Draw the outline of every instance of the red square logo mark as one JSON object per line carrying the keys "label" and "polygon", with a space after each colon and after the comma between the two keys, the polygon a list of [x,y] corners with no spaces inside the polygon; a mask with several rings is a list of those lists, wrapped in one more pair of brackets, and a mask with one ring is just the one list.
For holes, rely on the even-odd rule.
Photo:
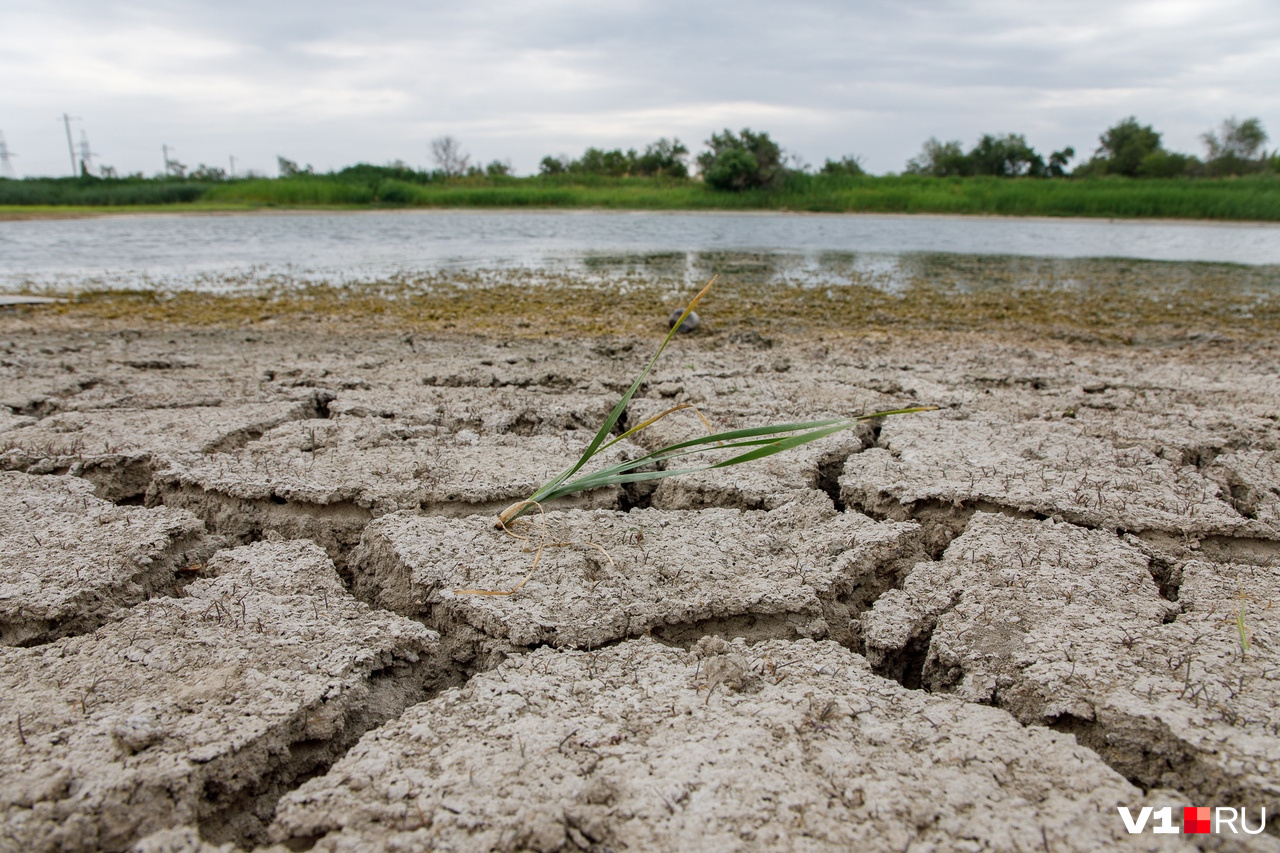
{"label": "red square logo mark", "polygon": [[1211,809],[1207,807],[1183,807],[1183,834],[1207,834],[1211,832]]}

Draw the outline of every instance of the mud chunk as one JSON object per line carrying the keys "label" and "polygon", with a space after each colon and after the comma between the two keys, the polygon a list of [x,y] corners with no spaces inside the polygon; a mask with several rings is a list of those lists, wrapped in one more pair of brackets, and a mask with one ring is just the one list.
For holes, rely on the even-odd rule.
{"label": "mud chunk", "polygon": [[170,458],[207,453],[238,446],[282,422],[311,416],[316,409],[313,399],[300,402],[258,403],[224,407],[198,407],[167,409],[127,409],[75,411],[53,415],[33,424],[0,433],[0,470],[18,470],[41,474],[69,472],[93,482],[96,496],[115,501],[143,496],[154,471],[162,469]]}
{"label": "mud chunk", "polygon": [[957,839],[984,839],[994,849],[1106,850],[1130,841],[1114,808],[1143,802],[1143,794],[1070,738],[1043,728],[1024,728],[1003,711],[909,690],[870,674],[863,659],[830,642],[770,640],[756,645],[733,644],[759,681],[759,690],[709,693],[696,675],[707,659],[640,637],[597,652],[536,650],[418,706],[365,738],[327,773],[282,798],[270,837],[279,842],[304,839],[322,853],[364,849],[556,849],[562,843],[595,848],[667,851],[701,849],[955,849]]}
{"label": "mud chunk", "polygon": [[218,577],[192,582],[183,598],[153,599],[122,613],[92,634],[62,639],[35,649],[0,649],[0,805],[5,837],[23,850],[121,850],[155,830],[199,823],[206,840],[244,842],[259,838],[275,797],[297,777],[322,769],[363,733],[421,698],[435,671],[436,636],[421,625],[362,605],[345,592],[329,560],[312,543],[264,543],[218,554],[209,565]]}
{"label": "mud chunk", "polygon": [[[403,614],[423,617],[457,643],[469,635],[474,646],[467,654],[548,643],[557,646],[594,647],[617,639],[647,633],[675,642],[692,642],[706,633],[754,638],[812,636],[854,642],[855,616],[923,556],[915,524],[877,522],[855,513],[836,515],[829,508],[799,501],[772,512],[717,510],[689,512],[572,510],[525,517],[511,535],[494,529],[490,516],[450,519],[397,512],[371,523],[352,559],[358,596]],[[512,596],[468,595],[457,590],[510,590],[531,570],[539,546],[544,546],[530,581]]]}
{"label": "mud chunk", "polygon": [[4,432],[10,430],[31,425],[36,422],[37,418],[21,415],[16,415],[10,412],[8,408],[0,407],[0,432]]}
{"label": "mud chunk", "polygon": [[[526,496],[578,459],[590,436],[574,432],[551,435],[481,434],[467,428],[454,433],[431,424],[413,425],[373,418],[346,416],[330,420],[315,419],[284,424],[240,448],[176,462],[156,476],[147,500],[187,509],[204,520],[212,532],[246,542],[265,530],[316,540],[336,561],[358,541],[362,529],[373,518],[402,509],[460,516],[498,510]],[[608,487],[572,496],[570,506],[617,507],[622,489]],[[641,449],[622,441],[605,454],[611,462],[643,455]]]}
{"label": "mud chunk", "polygon": [[608,415],[613,401],[603,396],[508,387],[477,388],[465,387],[404,387],[343,391],[327,406],[331,418],[352,417],[380,418],[408,426],[435,426],[448,433],[470,430],[481,435],[557,435],[569,431],[585,431],[585,440],[592,436]]}
{"label": "mud chunk", "polygon": [[197,829],[190,827],[183,827],[162,830],[152,833],[129,848],[130,853],[238,853],[238,849],[231,843],[216,845],[210,844],[202,840]]}
{"label": "mud chunk", "polygon": [[844,503],[893,518],[908,517],[919,507],[983,505],[1043,516],[1057,516],[1089,527],[1198,534],[1280,536],[1280,531],[1245,518],[1224,499],[1219,485],[1194,468],[1172,463],[1143,446],[1121,446],[1083,433],[1069,421],[1008,421],[995,414],[979,412],[963,419],[926,415],[887,420],[878,447],[850,457],[840,478],[840,493]]}
{"label": "mud chunk", "polygon": [[879,672],[905,680],[930,689],[1005,708],[1026,723],[1050,726],[1073,733],[1126,776],[1147,786],[1179,789],[1196,801],[1230,802],[1253,807],[1270,806],[1280,793],[1274,768],[1280,760],[1280,659],[1271,639],[1280,633],[1280,615],[1266,603],[1280,598],[1280,567],[1184,560],[1175,572],[1181,579],[1176,603],[1162,598],[1145,553],[1109,532],[1087,530],[1062,522],[1016,519],[979,512],[938,562],[917,565],[900,589],[884,594],[863,617],[868,658]]}
{"label": "mud chunk", "polygon": [[1280,531],[1280,451],[1251,448],[1231,451],[1217,456],[1204,470],[1205,476],[1218,483],[1225,499],[1240,513],[1247,518],[1256,520],[1263,529]]}
{"label": "mud chunk", "polygon": [[201,523],[187,512],[164,508],[120,507],[92,496],[93,485],[77,478],[27,475],[19,472],[0,472],[0,645],[28,645],[91,630],[103,623],[114,610],[134,604],[156,594],[173,594],[178,571],[203,560],[210,549]]}

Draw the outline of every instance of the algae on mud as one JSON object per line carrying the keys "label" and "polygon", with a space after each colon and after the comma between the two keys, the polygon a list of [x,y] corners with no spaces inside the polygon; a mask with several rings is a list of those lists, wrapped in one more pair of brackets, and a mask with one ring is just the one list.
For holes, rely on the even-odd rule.
{"label": "algae on mud", "polygon": [[[818,283],[794,277],[768,259],[734,255],[715,256],[729,269],[706,302],[704,335],[714,340],[830,337],[841,338],[886,333],[952,332],[1010,334],[1117,343],[1170,340],[1210,334],[1257,341],[1280,333],[1280,267],[1106,259],[1058,259],[921,254],[903,257],[889,279],[874,271],[846,269]],[[592,335],[651,335],[672,309],[683,306],[693,291],[659,259],[641,269],[601,261],[590,275],[519,271],[434,272],[360,284],[231,278],[226,292],[127,290],[46,291],[71,301],[38,309],[41,315],[69,325],[125,327],[138,323],[201,327],[256,325],[398,330],[408,333],[469,332],[524,338]]]}

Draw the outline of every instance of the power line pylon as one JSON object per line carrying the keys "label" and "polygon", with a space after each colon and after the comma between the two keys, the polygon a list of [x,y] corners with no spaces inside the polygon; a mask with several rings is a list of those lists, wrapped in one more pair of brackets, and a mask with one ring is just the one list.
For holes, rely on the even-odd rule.
{"label": "power line pylon", "polygon": [[10,151],[5,140],[2,132],[0,132],[0,177],[9,178],[15,178],[16,174],[11,162],[11,158],[18,156]]}
{"label": "power line pylon", "polygon": [[72,175],[74,177],[78,176],[76,158],[70,125],[70,122],[74,120],[80,120],[79,117],[72,117],[65,113],[58,119],[63,122],[65,127],[69,153],[71,165]]}
{"label": "power line pylon", "polygon": [[86,131],[82,129],[79,147],[80,169],[82,174],[92,174],[93,170],[93,159],[97,154],[91,151]]}

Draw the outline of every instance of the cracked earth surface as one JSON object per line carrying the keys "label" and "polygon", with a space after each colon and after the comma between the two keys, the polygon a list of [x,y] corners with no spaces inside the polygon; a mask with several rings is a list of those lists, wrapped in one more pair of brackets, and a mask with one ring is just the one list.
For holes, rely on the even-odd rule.
{"label": "cracked earth surface", "polygon": [[[1015,850],[1180,849],[1183,836],[1127,835],[1116,807],[1225,804],[1275,812],[1280,800],[1280,383],[1275,347],[1216,340],[1125,347],[928,333],[900,341],[679,337],[628,409],[629,425],[686,401],[721,429],[931,403],[941,411],[875,423],[755,464],[581,495],[530,516],[509,536],[492,517],[572,461],[650,353],[644,341],[315,333],[284,328],[93,330],[41,324],[29,313],[0,318],[0,850]],[[612,448],[618,459],[701,432],[702,421],[686,410]],[[1280,849],[1270,834],[1209,839],[1212,849]],[[547,546],[529,582],[512,597],[466,595],[460,589],[510,589],[529,572],[538,543]]]}

